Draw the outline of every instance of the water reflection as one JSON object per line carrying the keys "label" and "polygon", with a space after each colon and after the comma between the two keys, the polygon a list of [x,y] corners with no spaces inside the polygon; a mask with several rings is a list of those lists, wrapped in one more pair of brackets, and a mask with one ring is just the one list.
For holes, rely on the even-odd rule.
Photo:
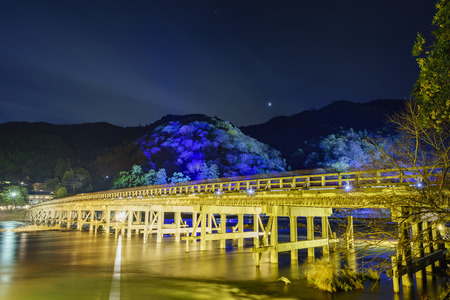
{"label": "water reflection", "polygon": [[[207,251],[200,251],[200,242],[193,242],[190,248],[190,252],[186,254],[184,242],[175,242],[173,237],[164,237],[163,243],[157,245],[155,236],[150,238],[147,244],[143,244],[142,237],[136,236],[129,238],[103,234],[96,235],[85,232],[51,232],[18,233],[0,232],[0,273],[2,277],[0,284],[0,299],[14,300],[29,299],[181,299],[328,299],[396,299],[392,291],[392,283],[385,279],[371,291],[370,287],[364,291],[331,295],[308,286],[302,276],[302,267],[297,264],[291,264],[289,252],[279,254],[279,265],[269,263],[269,254],[264,255],[260,268],[254,266],[252,254],[249,250],[250,240],[242,250],[232,246],[233,241],[228,241],[226,249],[219,249],[219,241],[207,242]],[[417,292],[406,291],[399,298],[408,297],[420,299]],[[284,275],[292,280],[292,284],[287,286],[276,279]],[[307,253],[300,251],[300,258]],[[353,257],[351,264],[357,264]]]}

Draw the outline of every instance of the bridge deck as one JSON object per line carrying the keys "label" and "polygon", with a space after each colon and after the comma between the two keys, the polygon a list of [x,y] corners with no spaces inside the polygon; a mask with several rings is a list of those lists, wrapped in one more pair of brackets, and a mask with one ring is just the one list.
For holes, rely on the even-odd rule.
{"label": "bridge deck", "polygon": [[[200,204],[209,205],[213,204],[247,206],[280,205],[314,206],[337,207],[389,207],[396,204],[385,199],[400,197],[413,197],[417,192],[421,176],[418,170],[408,169],[401,172],[394,170],[360,171],[355,172],[335,173],[285,176],[287,174],[292,175],[292,173],[279,174],[275,177],[265,178],[261,175],[248,178],[243,177],[230,179],[225,178],[221,179],[173,184],[140,187],[105,191],[78,195],[50,201],[34,206],[40,209],[44,206],[62,205],[66,204],[75,205],[125,205],[187,205]],[[432,170],[438,179],[440,169]],[[378,197],[381,201],[374,201]]]}

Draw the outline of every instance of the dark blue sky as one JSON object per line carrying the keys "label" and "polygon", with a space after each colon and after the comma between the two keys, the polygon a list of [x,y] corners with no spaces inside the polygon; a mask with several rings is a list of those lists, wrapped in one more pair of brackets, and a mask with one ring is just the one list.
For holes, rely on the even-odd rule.
{"label": "dark blue sky", "polygon": [[434,12],[433,0],[332,0],[310,1],[187,0],[97,1],[42,1],[0,0],[0,123],[11,121],[43,121],[60,124],[104,121],[123,126],[146,125],[167,114],[202,113],[228,120],[238,126],[265,122],[276,115],[289,115],[311,108],[319,108],[336,100],[361,102],[384,98],[408,98],[418,74],[418,66],[410,54],[417,32],[429,33]]}

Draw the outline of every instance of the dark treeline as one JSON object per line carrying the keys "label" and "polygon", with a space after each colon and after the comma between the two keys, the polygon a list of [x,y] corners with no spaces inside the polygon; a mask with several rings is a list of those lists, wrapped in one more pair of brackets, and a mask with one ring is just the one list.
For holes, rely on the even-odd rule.
{"label": "dark treeline", "polygon": [[[114,179],[120,172],[132,170],[133,165],[142,165],[145,169],[152,164],[137,141],[151,131],[183,118],[185,122],[205,122],[210,118],[202,115],[193,115],[181,117],[168,115],[148,126],[123,128],[106,123],[92,123],[73,125],[57,125],[45,123],[37,123],[17,122],[0,124],[0,180],[17,181],[28,180],[31,184],[36,183],[35,189],[56,191],[57,187],[64,186],[69,194],[94,190],[110,189],[113,185]],[[338,101],[318,110],[309,110],[289,117],[279,116],[263,124],[240,128],[243,133],[260,141],[275,149],[280,151],[280,157],[286,159],[287,170],[331,166],[325,161],[331,157],[330,148],[320,150],[333,141],[346,144],[355,142],[354,136],[359,139],[361,131],[372,133],[394,131],[387,124],[385,116],[402,108],[404,103],[398,100],[377,100],[366,103],[354,103],[346,101]],[[158,168],[167,168],[163,160]],[[347,132],[352,128],[354,133]],[[243,146],[235,145],[234,149]],[[151,144],[152,138],[146,142]],[[329,137],[330,133],[337,135]],[[241,142],[247,139],[243,136]],[[189,166],[185,161],[184,165]]]}

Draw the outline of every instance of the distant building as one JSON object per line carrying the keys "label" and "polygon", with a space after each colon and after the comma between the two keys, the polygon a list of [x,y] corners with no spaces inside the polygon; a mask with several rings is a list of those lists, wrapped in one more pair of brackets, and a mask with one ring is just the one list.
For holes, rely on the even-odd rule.
{"label": "distant building", "polygon": [[31,204],[35,204],[47,201],[52,200],[54,196],[54,194],[53,192],[41,191],[30,191],[29,194],[29,203]]}

